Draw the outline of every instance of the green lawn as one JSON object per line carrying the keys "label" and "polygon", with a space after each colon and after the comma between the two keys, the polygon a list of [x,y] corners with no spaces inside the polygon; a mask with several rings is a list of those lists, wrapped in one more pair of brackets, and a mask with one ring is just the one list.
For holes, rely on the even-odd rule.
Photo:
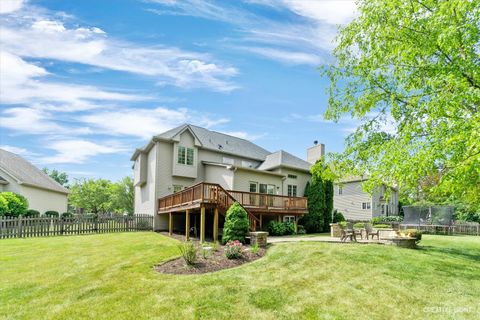
{"label": "green lawn", "polygon": [[480,237],[423,236],[422,249],[412,250],[378,245],[341,244],[306,242],[277,244],[269,249],[267,256],[250,264],[212,274],[181,276],[158,274],[153,270],[152,265],[177,255],[177,241],[151,233],[127,233],[29,239],[0,240],[0,318],[11,319],[167,319],[171,318],[240,319],[296,319],[301,318],[388,319],[461,318],[478,319],[480,312]]}

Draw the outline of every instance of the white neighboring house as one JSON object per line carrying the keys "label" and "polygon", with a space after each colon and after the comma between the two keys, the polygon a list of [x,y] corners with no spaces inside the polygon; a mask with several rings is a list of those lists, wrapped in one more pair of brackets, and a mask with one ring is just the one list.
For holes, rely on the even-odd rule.
{"label": "white neighboring house", "polygon": [[26,160],[16,154],[0,149],[0,192],[8,191],[20,194],[28,200],[29,205],[29,209],[38,210],[42,215],[46,211],[56,211],[60,213],[66,212],[68,202],[67,198],[69,190],[65,188],[52,179],[42,171]]}
{"label": "white neighboring house", "polygon": [[387,187],[384,185],[378,188],[372,195],[362,190],[362,182],[366,181],[369,178],[354,177],[340,182],[334,186],[334,209],[342,213],[347,220],[355,220],[366,221],[377,216],[385,216],[398,215],[398,190],[391,188],[391,193],[389,198],[387,199],[385,195]]}

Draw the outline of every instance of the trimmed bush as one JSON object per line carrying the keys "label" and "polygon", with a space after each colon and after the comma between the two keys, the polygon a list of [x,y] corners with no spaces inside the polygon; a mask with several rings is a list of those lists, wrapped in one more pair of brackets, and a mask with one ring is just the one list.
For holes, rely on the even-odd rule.
{"label": "trimmed bush", "polygon": [[[0,194],[5,201],[1,201],[3,209],[0,208],[0,216],[3,213],[4,216],[16,217],[26,215],[28,207],[28,202],[26,198],[19,194],[11,192],[2,192]],[[7,208],[6,211],[4,207],[6,200]]]}
{"label": "trimmed bush", "polygon": [[38,210],[31,209],[27,210],[27,211],[25,215],[25,217],[38,217],[40,216],[40,212]]}
{"label": "trimmed bush", "polygon": [[361,222],[358,222],[356,223],[352,226],[356,229],[360,229],[365,227],[365,223]]}
{"label": "trimmed bush", "polygon": [[387,224],[375,224],[374,223],[373,228],[380,229],[392,228],[391,227],[391,225]]}
{"label": "trimmed bush", "polygon": [[70,218],[74,216],[73,213],[69,212],[64,212],[61,214],[61,218]]}
{"label": "trimmed bush", "polygon": [[336,223],[338,223],[346,220],[345,219],[345,218],[342,213],[336,210],[334,210],[333,217],[333,221],[331,222]]}
{"label": "trimmed bush", "polygon": [[8,204],[7,200],[3,197],[1,193],[0,194],[0,216],[6,216],[8,212]]}
{"label": "trimmed bush", "polygon": [[243,247],[241,242],[237,240],[233,241],[228,241],[224,248],[224,252],[226,257],[229,259],[238,259],[242,257],[242,251]]}
{"label": "trimmed bush", "polygon": [[295,234],[295,227],[293,223],[289,222],[283,222],[271,221],[268,225],[268,231],[270,235],[275,236],[291,235]]}
{"label": "trimmed bush", "polygon": [[371,219],[371,223],[374,224],[379,224],[387,222],[403,222],[403,217],[401,216],[379,216]]}
{"label": "trimmed bush", "polygon": [[225,243],[236,240],[240,241],[241,243],[245,243],[245,236],[249,229],[249,222],[248,218],[247,213],[241,205],[237,202],[234,202],[227,211],[223,231],[222,242]]}
{"label": "trimmed bush", "polygon": [[59,217],[59,213],[57,211],[49,210],[51,211],[47,211],[43,214],[46,216],[51,217]]}

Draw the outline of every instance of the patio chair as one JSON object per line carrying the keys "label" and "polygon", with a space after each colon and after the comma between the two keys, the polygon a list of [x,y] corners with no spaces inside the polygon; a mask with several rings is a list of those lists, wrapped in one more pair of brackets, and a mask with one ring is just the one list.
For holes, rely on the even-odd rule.
{"label": "patio chair", "polygon": [[354,229],[345,229],[345,228],[341,226],[340,228],[341,230],[341,239],[340,237],[341,242],[345,242],[347,238],[350,238],[350,241],[356,241],[355,234],[353,230]]}
{"label": "patio chair", "polygon": [[366,223],[365,225],[365,229],[367,238],[368,241],[370,234],[372,237],[372,241],[374,238],[374,236],[377,236],[377,240],[379,240],[379,230],[374,230],[371,225],[370,223]]}
{"label": "patio chair", "polygon": [[358,234],[363,241],[363,238],[362,229],[355,229],[354,226],[353,222],[347,222],[347,230],[353,231],[353,232],[355,236],[355,240],[356,242],[356,237]]}

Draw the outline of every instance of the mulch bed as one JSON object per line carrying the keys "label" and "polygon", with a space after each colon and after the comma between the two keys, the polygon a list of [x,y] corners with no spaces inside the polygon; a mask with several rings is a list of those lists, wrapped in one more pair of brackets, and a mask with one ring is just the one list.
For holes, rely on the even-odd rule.
{"label": "mulch bed", "polygon": [[200,274],[212,272],[235,267],[258,259],[265,255],[266,249],[260,247],[256,255],[252,253],[249,246],[245,246],[243,252],[243,257],[239,259],[227,259],[224,254],[224,247],[222,246],[216,251],[212,252],[210,256],[205,259],[203,258],[200,248],[197,257],[197,261],[195,265],[191,267],[186,266],[184,259],[182,257],[159,264],[154,267],[157,272],[169,274]]}

